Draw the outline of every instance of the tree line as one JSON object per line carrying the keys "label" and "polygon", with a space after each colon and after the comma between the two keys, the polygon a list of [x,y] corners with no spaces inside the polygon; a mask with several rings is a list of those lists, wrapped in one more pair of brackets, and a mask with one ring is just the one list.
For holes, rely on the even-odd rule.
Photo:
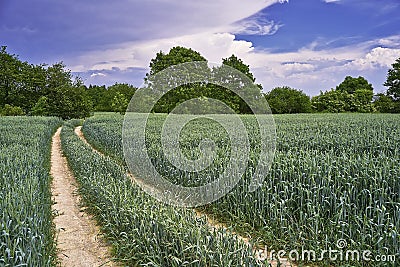
{"label": "tree line", "polygon": [[20,115],[47,116],[56,116],[65,119],[89,117],[93,111],[112,111],[123,112],[137,88],[127,84],[115,84],[109,87],[93,85],[85,86],[80,78],[74,77],[62,62],[49,66],[45,64],[34,65],[20,60],[17,56],[8,53],[3,45],[0,50],[0,114],[13,116]]}
{"label": "tree line", "polygon": [[[85,86],[80,78],[74,77],[62,62],[49,66],[45,64],[35,65],[22,61],[15,55],[9,54],[4,45],[0,50],[0,115],[24,115],[57,116],[66,119],[88,117],[93,112],[99,111],[124,113],[130,100],[137,90],[134,86],[124,83],[117,83],[109,87],[96,85]],[[389,70],[384,86],[389,87],[385,93],[374,95],[372,85],[363,77],[354,77],[348,76],[338,86],[311,98],[300,90],[284,86],[275,88],[268,92],[263,94],[261,85],[255,84],[241,90],[258,90],[267,100],[273,114],[292,113],[329,112],[367,112],[400,113],[400,58],[395,61]],[[183,84],[164,95],[153,108],[153,112],[169,113],[178,105],[189,99],[198,98],[202,100],[203,106],[207,108],[207,100],[211,98],[221,100],[237,113],[244,114],[253,113],[248,105],[236,94],[222,86],[209,83]],[[200,53],[191,49],[177,46],[172,48],[167,54],[161,51],[150,62],[150,71],[146,74],[145,81],[149,81],[153,75],[171,66],[192,61],[207,61]],[[222,63],[238,70],[248,77],[251,82],[255,83],[254,75],[250,72],[250,66],[234,55],[227,58],[222,59]],[[237,77],[228,76],[228,82],[236,82]],[[209,72],[218,73],[219,67],[213,67]]]}

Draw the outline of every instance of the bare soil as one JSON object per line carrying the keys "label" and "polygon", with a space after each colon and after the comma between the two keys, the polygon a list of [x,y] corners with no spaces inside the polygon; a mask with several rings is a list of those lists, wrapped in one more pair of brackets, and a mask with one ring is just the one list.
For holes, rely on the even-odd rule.
{"label": "bare soil", "polygon": [[61,266],[91,266],[117,266],[117,264],[111,262],[110,249],[102,239],[100,231],[95,222],[89,215],[84,212],[84,208],[80,204],[80,198],[77,192],[76,181],[69,168],[66,159],[62,154],[60,134],[62,128],[59,128],[53,137],[51,155],[51,174],[53,178],[52,189],[53,200],[55,204],[51,208],[56,211],[56,216],[54,220],[57,232],[57,242],[58,256]]}

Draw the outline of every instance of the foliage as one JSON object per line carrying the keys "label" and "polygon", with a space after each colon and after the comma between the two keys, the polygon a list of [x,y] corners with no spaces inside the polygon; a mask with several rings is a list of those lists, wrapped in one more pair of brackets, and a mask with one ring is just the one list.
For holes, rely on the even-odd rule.
{"label": "foliage", "polygon": [[299,90],[293,89],[289,87],[283,86],[285,87],[279,87],[275,88],[269,92],[265,96],[267,101],[271,109],[272,113],[276,114],[293,113],[306,113],[311,112],[311,105],[310,98],[306,94]]}
{"label": "foliage", "polygon": [[329,112],[333,113],[344,112],[348,110],[348,105],[347,101],[349,94],[346,92],[336,90],[332,89],[332,90],[325,92],[320,92],[320,95],[311,98],[312,108],[315,110],[319,112]]}
{"label": "foliage", "polygon": [[[163,204],[144,193],[126,174],[124,168],[108,157],[104,157],[96,153],[75,135],[72,125],[67,124],[63,127],[61,135],[63,149],[74,174],[78,181],[81,195],[85,204],[98,221],[112,245],[116,258],[128,266],[253,266],[260,266],[254,258],[251,248],[241,240],[224,230],[212,228],[208,225],[205,217],[199,218],[192,209],[182,209]],[[116,118],[123,118],[116,114]]]}
{"label": "foliage", "polygon": [[199,52],[195,51],[190,48],[181,47],[177,46],[172,48],[171,48],[168,54],[165,54],[161,51],[157,53],[155,58],[151,59],[150,66],[150,72],[146,74],[146,77],[153,75],[171,66],[176,65],[187,62],[198,61],[207,61]]}
{"label": "foliage", "polygon": [[223,64],[229,66],[238,70],[244,74],[253,82],[255,82],[256,79],[255,79],[253,74],[250,71],[250,66],[245,64],[244,63],[241,59],[238,58],[234,55],[232,55],[228,58],[224,58],[222,61]]}
{"label": "foliage", "polygon": [[392,97],[381,93],[381,94],[376,95],[376,99],[373,104],[377,111],[381,113],[400,113],[400,102],[396,102]]}
{"label": "foliage", "polygon": [[117,91],[116,95],[115,95],[111,105],[114,111],[117,112],[118,112],[123,115],[125,112],[128,106],[128,101],[123,94],[122,94],[118,92]]}
{"label": "foliage", "polygon": [[92,104],[83,87],[77,87],[68,85],[64,85],[52,89],[49,94],[40,98],[32,110],[32,114],[36,115],[47,116],[53,116],[60,117],[64,119],[82,118],[89,117],[92,108]]}
{"label": "foliage", "polygon": [[0,109],[0,116],[20,116],[25,115],[25,114],[22,108],[18,107],[15,107],[8,104],[7,103],[1,111]]}
{"label": "foliage", "polygon": [[347,92],[349,94],[353,94],[358,90],[366,90],[373,91],[373,89],[372,85],[368,83],[368,82],[364,77],[360,76],[356,78],[350,76],[346,76],[343,82],[339,84],[335,89],[343,92]]}
{"label": "foliage", "polygon": [[349,76],[347,76],[343,82],[334,89],[326,92],[321,92],[320,95],[316,96],[311,99],[312,108],[319,112],[329,112],[333,113],[346,112],[359,112],[363,113],[374,112],[376,107],[372,104],[373,94],[373,90],[372,85],[367,82],[363,77],[354,78]]}
{"label": "foliage", "polygon": [[50,147],[52,134],[61,123],[59,119],[51,118],[8,117],[0,119],[0,250],[0,266],[56,266],[56,250],[54,229],[52,223],[53,216],[51,207],[52,203],[50,188],[51,183],[50,170]]}
{"label": "foliage", "polygon": [[39,98],[44,85],[45,75],[45,71],[42,65],[35,66],[28,63],[20,61],[17,56],[8,54],[5,46],[2,46],[0,50],[0,108],[7,104],[21,107],[25,113],[29,112],[30,108],[37,100]]}
{"label": "foliage", "polygon": [[[59,116],[63,118],[74,118],[78,116],[84,117],[88,115],[88,109],[91,109],[90,103],[85,94],[84,90],[81,89],[82,83],[80,79],[73,77],[71,73],[62,62],[54,64],[50,66],[43,65],[35,65],[20,61],[17,56],[8,54],[4,45],[0,51],[0,108],[9,105],[22,108],[23,112],[30,115],[32,111],[35,115],[52,116]],[[64,97],[64,93],[69,96]]]}
{"label": "foliage", "polygon": [[385,80],[384,86],[387,86],[388,88],[387,94],[397,101],[400,101],[400,58],[399,58],[392,64],[392,68],[388,70],[387,77],[386,82]]}
{"label": "foliage", "polygon": [[121,95],[129,102],[137,89],[133,86],[125,83],[115,83],[114,85],[107,87],[103,85],[103,86],[90,85],[86,90],[87,94],[90,98],[93,104],[93,111],[121,112],[115,109],[112,105],[114,99],[117,95]]}
{"label": "foliage", "polygon": [[48,98],[45,96],[41,96],[38,101],[32,109],[32,115],[37,116],[48,116],[49,114],[48,105]]}
{"label": "foliage", "polygon": [[[262,86],[259,84],[254,84],[256,80],[254,76],[250,70],[250,66],[245,64],[242,60],[234,55],[232,55],[228,58],[223,58],[222,61],[223,65],[231,67],[239,71],[248,77],[249,79],[254,85],[253,88],[249,86],[242,87],[243,80],[242,77],[235,77],[234,73],[225,74],[219,72],[222,70],[218,67],[213,67],[213,73],[214,77],[218,77],[223,79],[225,83],[230,84],[230,86],[234,85],[244,95],[261,94]],[[211,89],[208,97],[218,99],[224,102],[233,109],[236,113],[241,114],[251,114],[253,113],[251,109],[241,97],[230,90],[221,86],[212,85],[208,85]],[[257,87],[256,91],[251,92]]]}
{"label": "foliage", "polygon": [[377,94],[378,99],[374,103],[379,112],[386,113],[400,113],[400,57],[392,64],[392,68],[388,70],[387,78],[383,86],[387,86],[388,88],[385,94]]}
{"label": "foliage", "polygon": [[[399,168],[400,154],[400,128],[398,115],[378,114],[296,114],[296,115],[275,115],[278,137],[274,163],[261,188],[252,193],[248,192],[245,181],[252,176],[252,168],[257,159],[256,146],[257,133],[250,116],[241,116],[248,127],[252,146],[250,164],[242,183],[225,197],[203,209],[215,215],[239,232],[245,233],[274,249],[299,249],[303,248],[321,251],[329,247],[335,248],[337,239],[345,239],[348,243],[348,248],[358,250],[371,250],[373,255],[382,255],[395,254],[398,259],[400,252],[398,244],[400,224]],[[104,115],[88,119],[84,125],[84,132],[91,143],[95,144],[108,154],[123,161],[121,125],[124,117],[113,115]],[[167,178],[176,183],[186,183],[198,179],[207,179],[204,175],[194,176],[172,168],[168,160],[164,157],[159,145],[158,128],[162,127],[164,115],[150,117],[147,137],[149,154],[156,168]],[[219,147],[216,151],[219,156],[226,144],[226,137],[214,124],[197,122],[187,126],[181,134],[181,150],[186,156],[195,154],[202,135],[201,129],[207,131],[206,138],[211,137]],[[351,262],[351,266],[379,266],[379,263]]]}
{"label": "foliage", "polygon": [[[185,84],[178,86],[164,95],[154,107],[153,112],[160,113],[169,113],[178,105],[188,100],[196,98],[205,104],[204,108],[208,108],[206,99],[216,99],[222,101],[237,113],[253,113],[243,99],[225,87],[209,83],[197,83]],[[162,52],[157,53],[156,57],[150,61],[150,72],[146,74],[145,80],[150,84],[153,75],[171,66],[182,63],[198,61],[206,61],[206,59],[199,53],[189,48],[179,47],[173,47],[167,55]],[[216,80],[218,76],[223,82],[231,85],[235,85],[245,93],[249,93],[253,89],[248,86],[241,87],[243,82],[241,78],[234,75],[228,76],[221,72],[225,71],[220,67],[214,67],[211,69],[207,68],[205,73]],[[222,59],[223,64],[236,69],[246,75],[253,84],[255,79],[248,65],[244,64],[242,60],[233,55],[228,58]],[[261,86],[256,84],[258,93],[261,93]],[[165,81],[166,84],[174,83],[176,81]]]}

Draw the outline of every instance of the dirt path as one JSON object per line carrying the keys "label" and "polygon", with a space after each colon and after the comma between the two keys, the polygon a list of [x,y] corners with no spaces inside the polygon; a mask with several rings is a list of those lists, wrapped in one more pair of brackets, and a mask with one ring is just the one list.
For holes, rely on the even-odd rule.
{"label": "dirt path", "polygon": [[101,152],[96,149],[90,144],[88,142],[84,136],[82,129],[82,126],[77,126],[74,130],[75,134],[86,144],[90,147],[92,148],[92,150],[101,155],[103,156],[105,155],[101,153]]}
{"label": "dirt path", "polygon": [[85,213],[80,205],[80,200],[77,192],[76,181],[69,169],[66,159],[62,154],[60,134],[62,128],[59,128],[53,137],[51,155],[51,174],[53,178],[52,188],[52,192],[54,203],[52,209],[56,211],[57,215],[54,219],[57,232],[57,239],[58,257],[62,266],[83,266],[87,267],[102,266],[118,266],[110,261],[109,247],[103,242],[99,236],[100,232],[94,221]]}

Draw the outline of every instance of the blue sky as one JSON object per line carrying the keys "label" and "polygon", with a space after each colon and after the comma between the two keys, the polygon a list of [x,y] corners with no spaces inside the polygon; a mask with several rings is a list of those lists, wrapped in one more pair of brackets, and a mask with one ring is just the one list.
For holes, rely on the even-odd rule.
{"label": "blue sky", "polygon": [[7,45],[9,51],[32,63],[53,63],[62,61],[76,74],[82,77],[86,84],[112,84],[116,82],[127,82],[140,87],[151,59],[160,49],[166,52],[172,47],[178,45],[194,48],[212,62],[221,62],[221,58],[235,54],[249,64],[259,83],[268,91],[277,86],[287,85],[302,90],[312,96],[336,86],[348,75],[363,76],[373,85],[377,93],[386,89],[382,85],[389,67],[400,54],[400,0],[291,0],[287,1],[269,0],[214,0],[192,1],[170,0],[67,0],[0,0],[0,45]]}

